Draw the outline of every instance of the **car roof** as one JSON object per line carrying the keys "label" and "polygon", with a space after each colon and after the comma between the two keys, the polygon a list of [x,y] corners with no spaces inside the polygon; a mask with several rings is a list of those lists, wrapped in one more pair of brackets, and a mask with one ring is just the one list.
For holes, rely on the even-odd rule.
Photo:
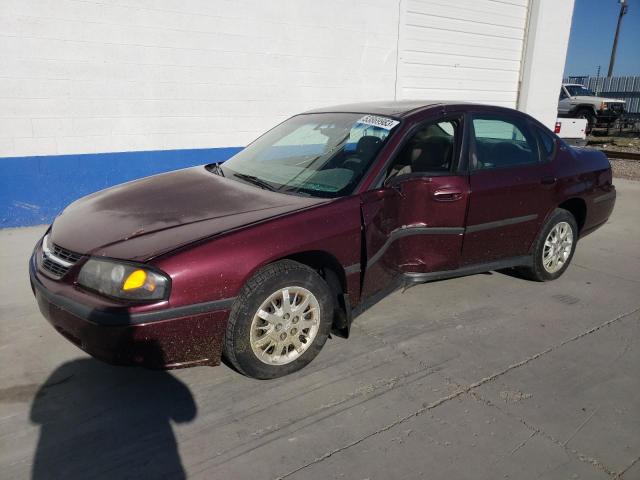
{"label": "car roof", "polygon": [[577,86],[584,87],[584,85],[583,84],[573,83],[563,83],[563,86]]}
{"label": "car roof", "polygon": [[439,108],[454,107],[460,108],[471,107],[485,111],[502,112],[507,113],[514,112],[513,108],[502,107],[493,105],[459,101],[421,100],[403,100],[401,101],[380,101],[346,104],[319,108],[304,112],[301,114],[326,113],[356,113],[380,115],[401,119],[406,118],[427,110]]}
{"label": "car roof", "polygon": [[314,113],[357,113],[383,115],[401,118],[420,110],[460,102],[451,102],[432,100],[404,100],[400,101],[380,101],[345,104],[319,108],[304,112],[305,114]]}

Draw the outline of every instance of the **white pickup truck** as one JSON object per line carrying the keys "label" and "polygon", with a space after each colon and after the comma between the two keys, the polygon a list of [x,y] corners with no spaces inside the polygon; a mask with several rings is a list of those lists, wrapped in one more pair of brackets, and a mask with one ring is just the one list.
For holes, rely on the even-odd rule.
{"label": "white pickup truck", "polygon": [[584,86],[579,84],[562,84],[558,104],[558,117],[587,119],[587,130],[599,123],[611,124],[624,112],[625,101],[619,99],[607,98],[598,96],[593,92]]}
{"label": "white pickup truck", "polygon": [[554,133],[555,133],[566,142],[571,145],[578,146],[582,146],[586,145],[586,137],[588,125],[586,119],[566,118],[557,118],[554,127]]}

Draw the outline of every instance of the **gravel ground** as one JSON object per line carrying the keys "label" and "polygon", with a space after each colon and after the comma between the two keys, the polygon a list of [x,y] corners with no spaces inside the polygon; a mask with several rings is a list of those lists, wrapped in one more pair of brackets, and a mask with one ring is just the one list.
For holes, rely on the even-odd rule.
{"label": "gravel ground", "polygon": [[640,138],[614,137],[590,137],[587,139],[589,147],[601,149],[606,149],[618,151],[640,153]]}
{"label": "gravel ground", "polygon": [[612,166],[613,172],[614,177],[618,178],[622,178],[639,181],[640,179],[640,161],[626,160],[615,160],[609,159]]}
{"label": "gravel ground", "polygon": [[[588,147],[603,150],[610,150],[628,152],[640,153],[640,138],[635,138],[627,136],[617,137],[606,137],[590,136],[588,139]],[[617,160],[610,159],[611,164],[613,169],[614,177],[635,180],[640,180],[640,161],[626,160]]]}

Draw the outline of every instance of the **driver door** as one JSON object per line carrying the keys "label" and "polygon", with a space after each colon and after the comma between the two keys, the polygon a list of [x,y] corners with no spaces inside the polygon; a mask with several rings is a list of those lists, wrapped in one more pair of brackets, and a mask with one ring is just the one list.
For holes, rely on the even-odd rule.
{"label": "driver door", "polygon": [[457,269],[460,263],[467,201],[469,191],[467,174],[457,174],[458,163],[463,153],[463,117],[433,118],[419,124],[408,132],[398,153],[390,162],[383,187],[360,194],[366,246],[365,250],[366,262],[362,294],[364,299],[392,284],[404,275],[414,276],[432,272]]}
{"label": "driver door", "polygon": [[572,107],[571,98],[563,85],[561,87],[558,105],[558,114],[568,114]]}

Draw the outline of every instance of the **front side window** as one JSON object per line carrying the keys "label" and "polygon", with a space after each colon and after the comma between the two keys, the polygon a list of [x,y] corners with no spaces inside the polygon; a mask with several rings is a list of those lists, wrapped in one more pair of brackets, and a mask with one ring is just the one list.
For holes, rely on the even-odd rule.
{"label": "front side window", "polygon": [[446,120],[448,121],[431,122],[419,128],[416,133],[412,135],[402,148],[389,169],[387,178],[414,173],[431,173],[435,174],[452,171],[454,156],[459,132],[459,122],[455,120]]}
{"label": "front side window", "polygon": [[224,176],[279,192],[324,197],[336,197],[350,194],[373,163],[379,152],[400,121],[382,116],[351,113],[319,113],[298,115],[289,119],[268,132],[219,167]]}
{"label": "front side window", "polygon": [[565,87],[571,96],[593,96],[596,94],[589,89],[581,85],[567,85]]}
{"label": "front side window", "polygon": [[514,120],[492,117],[474,116],[473,121],[473,127],[475,138],[476,157],[471,168],[478,170],[509,167],[539,162],[537,146],[535,138],[526,126]]}

